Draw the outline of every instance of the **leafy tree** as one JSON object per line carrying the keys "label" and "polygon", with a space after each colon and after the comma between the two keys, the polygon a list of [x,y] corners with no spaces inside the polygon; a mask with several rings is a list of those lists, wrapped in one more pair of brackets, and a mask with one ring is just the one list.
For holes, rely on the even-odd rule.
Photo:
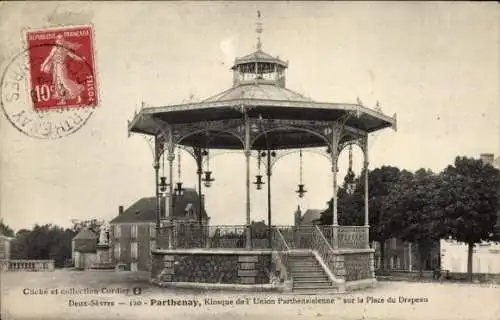
{"label": "leafy tree", "polygon": [[2,234],[5,236],[10,237],[14,237],[14,230],[12,229],[7,225],[3,222],[3,219],[0,219],[0,234]]}
{"label": "leafy tree", "polygon": [[33,230],[22,229],[16,234],[16,238],[12,242],[11,253],[12,259],[53,259],[56,267],[62,267],[67,259],[71,258],[71,241],[75,234],[71,229],[64,229],[60,227],[49,224],[47,225],[35,225]]}
{"label": "leafy tree", "polygon": [[445,206],[444,211],[448,234],[452,239],[468,244],[468,255],[467,270],[470,281],[472,278],[472,263],[473,249],[475,244],[485,241],[492,240],[499,207],[500,174],[498,170],[480,160],[463,157],[457,157],[454,164],[447,167],[441,174],[442,181],[441,192],[445,198]]}
{"label": "leafy tree", "polygon": [[[385,241],[398,234],[397,233],[397,222],[392,210],[388,210],[386,204],[387,198],[396,184],[397,184],[402,175],[408,176],[412,174],[406,171],[402,171],[398,168],[389,166],[384,166],[370,172],[368,177],[369,191],[369,210],[370,240],[380,242],[381,256],[381,270],[384,271],[385,257]],[[341,186],[338,191],[338,199],[339,225],[364,225],[364,212],[365,186],[364,171],[360,176],[355,179],[356,186],[352,194],[348,194],[346,185]],[[332,199],[328,203],[328,209],[321,214],[320,224],[332,224],[333,219],[332,214]]]}
{"label": "leafy tree", "polygon": [[398,235],[402,240],[417,244],[419,265],[419,276],[423,276],[424,260],[425,255],[446,233],[446,228],[443,214],[444,198],[441,193],[441,180],[439,176],[428,170],[420,169],[411,176],[405,175],[393,189],[391,194],[387,199],[386,207],[390,210],[397,223],[393,226],[399,230]]}

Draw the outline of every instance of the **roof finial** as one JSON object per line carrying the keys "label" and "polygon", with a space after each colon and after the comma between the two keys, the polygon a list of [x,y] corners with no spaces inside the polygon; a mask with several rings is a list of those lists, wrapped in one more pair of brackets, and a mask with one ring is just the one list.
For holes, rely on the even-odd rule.
{"label": "roof finial", "polygon": [[257,50],[261,51],[262,47],[261,38],[260,36],[263,32],[263,24],[261,20],[261,13],[259,9],[257,12],[257,13],[256,34],[257,32]]}

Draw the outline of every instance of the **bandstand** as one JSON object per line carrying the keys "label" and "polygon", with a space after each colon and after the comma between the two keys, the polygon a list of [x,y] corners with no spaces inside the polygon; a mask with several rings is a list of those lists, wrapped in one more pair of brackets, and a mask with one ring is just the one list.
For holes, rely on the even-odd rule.
{"label": "bandstand", "polygon": [[[364,226],[339,226],[337,208],[337,162],[341,151],[349,145],[358,145],[364,153],[364,169],[368,169],[368,135],[384,128],[396,128],[396,120],[361,104],[316,102],[286,87],[285,72],[289,63],[263,52],[259,37],[256,51],[236,60],[232,68],[234,85],[229,89],[199,102],[157,107],[143,107],[128,124],[128,132],[149,136],[154,143],[154,168],[156,177],[157,213],[157,248],[152,249],[151,281],[161,286],[220,288],[263,289],[303,292],[338,292],[375,285],[373,251],[369,246],[368,203],[368,170],[364,170],[365,194]],[[199,195],[203,181],[207,188],[214,180],[210,169],[203,170],[203,166],[213,154],[222,150],[238,151],[244,153],[246,173],[241,181],[246,187],[246,210],[240,214],[244,223],[240,226],[211,226],[201,220],[189,226],[174,224],[171,215],[177,199],[182,196],[182,181],[174,182],[174,161],[179,147],[190,154],[196,159]],[[272,225],[270,182],[273,164],[284,155],[305,152],[310,150],[321,153],[330,160],[331,169],[333,208],[333,224],[329,226],[276,226]],[[258,232],[251,227],[252,207],[250,197],[254,185],[261,189],[264,177],[259,174],[254,179],[249,175],[253,156],[266,167],[268,202],[268,219],[266,232]],[[159,177],[159,167],[164,158],[168,161],[167,177]],[[306,191],[301,181],[296,192],[302,197]],[[257,31],[259,36],[262,29],[259,21]]]}

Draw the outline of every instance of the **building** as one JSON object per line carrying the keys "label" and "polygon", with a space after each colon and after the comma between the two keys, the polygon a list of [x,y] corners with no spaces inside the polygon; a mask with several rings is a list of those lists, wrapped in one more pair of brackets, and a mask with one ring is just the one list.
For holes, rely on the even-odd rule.
{"label": "building", "polygon": [[326,210],[313,209],[309,209],[305,211],[303,215],[302,215],[300,207],[298,207],[296,212],[295,213],[294,225],[297,226],[308,226],[318,224],[320,223],[321,213],[325,211]]}
{"label": "building", "polygon": [[[146,197],[137,201],[124,211],[123,205],[119,207],[118,215],[110,221],[110,248],[112,251],[112,263],[117,266],[123,266],[124,269],[134,271],[149,271],[151,268],[151,249],[156,247],[157,236],[156,231],[157,208],[156,197]],[[195,189],[185,189],[183,196],[174,196],[173,214],[172,217],[174,223],[178,226],[177,230],[182,230],[182,226],[199,223],[199,199],[198,194]],[[208,225],[209,219],[203,207],[203,217],[202,221],[204,225]],[[160,211],[165,212],[165,200],[160,203]]]}
{"label": "building", "polygon": [[73,263],[76,268],[80,270],[85,270],[90,269],[92,265],[97,261],[97,255],[96,248],[98,241],[98,235],[93,231],[86,227],[83,227],[80,231],[72,240],[72,255]]}
{"label": "building", "polygon": [[1,233],[0,234],[0,260],[9,260],[10,258],[10,241],[14,238],[8,237],[6,236]]}
{"label": "building", "polygon": [[[384,248],[384,271],[414,271],[419,270],[419,259],[418,246],[414,244],[395,238],[386,240]],[[436,242],[425,254],[422,260],[423,266],[423,270],[433,270],[440,267],[440,247],[439,242]],[[381,247],[379,242],[373,240],[372,244],[372,248],[375,249],[375,270],[381,270],[382,259],[381,254]]]}
{"label": "building", "polygon": [[[483,242],[476,245],[473,250],[472,272],[476,274],[500,274],[500,244],[492,242]],[[442,239],[440,243],[441,253],[441,269],[449,271],[453,273],[467,273],[467,265],[468,247],[466,244],[460,243],[454,240]]]}

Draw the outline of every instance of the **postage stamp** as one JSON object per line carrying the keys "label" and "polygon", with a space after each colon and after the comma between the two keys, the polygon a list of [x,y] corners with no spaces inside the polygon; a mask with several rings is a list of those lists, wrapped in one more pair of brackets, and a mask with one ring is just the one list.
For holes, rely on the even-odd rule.
{"label": "postage stamp", "polygon": [[96,79],[93,36],[93,29],[91,25],[51,28],[27,31],[25,35],[26,49],[15,56],[4,71],[1,80],[1,102],[4,113],[13,126],[26,135],[37,138],[46,139],[52,139],[61,138],[75,132],[83,126],[92,114],[99,101],[98,88]]}

